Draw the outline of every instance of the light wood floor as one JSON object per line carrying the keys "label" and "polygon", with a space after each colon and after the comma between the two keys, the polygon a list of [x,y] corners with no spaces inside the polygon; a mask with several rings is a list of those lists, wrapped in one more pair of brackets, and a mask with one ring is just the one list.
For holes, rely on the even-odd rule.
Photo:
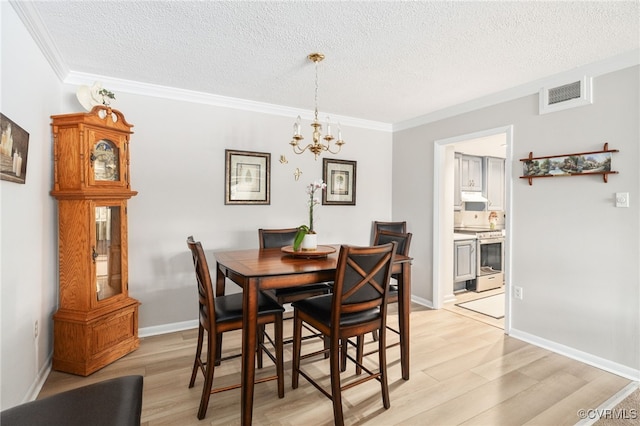
{"label": "light wood floor", "polygon": [[[398,346],[388,350],[391,409],[383,409],[379,385],[374,381],[343,392],[343,398],[346,425],[574,425],[579,419],[576,414],[579,409],[594,409],[628,384],[628,380],[507,336],[502,329],[447,310],[431,310],[415,305],[411,317],[411,377],[408,382],[401,379]],[[197,333],[195,329],[142,339],[139,349],[88,377],[84,378],[58,372],[51,373],[41,391],[40,397],[117,376],[135,374],[144,375],[142,425],[239,425],[239,390],[212,395],[206,418],[199,422],[196,417],[203,379],[199,377],[194,388],[188,389]],[[254,408],[254,424],[293,425],[332,425],[333,421],[331,402],[301,377],[299,389],[291,389],[291,345],[285,347],[285,398],[278,400],[275,381],[256,385]],[[217,385],[234,382],[239,378],[240,363],[238,358],[226,361],[216,369]],[[240,348],[240,333],[225,334],[224,353],[236,351]],[[328,361],[320,360],[305,368],[316,377],[328,374]],[[273,366],[265,360],[264,374],[273,374]],[[292,321],[285,321],[285,333],[289,333]],[[307,340],[302,350],[314,344]],[[350,364],[349,375],[354,370]]]}

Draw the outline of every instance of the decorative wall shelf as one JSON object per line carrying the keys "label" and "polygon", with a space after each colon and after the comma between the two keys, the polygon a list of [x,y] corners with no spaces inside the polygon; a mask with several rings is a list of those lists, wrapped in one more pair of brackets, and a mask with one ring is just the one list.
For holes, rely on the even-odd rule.
{"label": "decorative wall shelf", "polygon": [[595,151],[561,155],[537,157],[533,157],[533,153],[531,151],[528,158],[520,159],[523,163],[523,176],[519,177],[528,180],[530,186],[534,178],[574,176],[602,175],[604,183],[608,183],[608,174],[616,174],[619,172],[611,170],[611,153],[620,151],[618,150],[610,150],[606,142],[602,151]]}

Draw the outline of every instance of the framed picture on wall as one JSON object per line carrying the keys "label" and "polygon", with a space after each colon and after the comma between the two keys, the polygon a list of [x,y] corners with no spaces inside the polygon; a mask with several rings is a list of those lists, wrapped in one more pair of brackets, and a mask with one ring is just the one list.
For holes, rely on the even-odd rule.
{"label": "framed picture on wall", "polygon": [[323,158],[323,179],[327,186],[323,194],[322,205],[356,205],[356,161],[340,160]]}
{"label": "framed picture on wall", "polygon": [[23,184],[26,182],[27,159],[29,140],[29,133],[27,132],[3,114],[0,112],[0,179]]}
{"label": "framed picture on wall", "polygon": [[230,150],[225,150],[225,204],[270,204],[270,153]]}

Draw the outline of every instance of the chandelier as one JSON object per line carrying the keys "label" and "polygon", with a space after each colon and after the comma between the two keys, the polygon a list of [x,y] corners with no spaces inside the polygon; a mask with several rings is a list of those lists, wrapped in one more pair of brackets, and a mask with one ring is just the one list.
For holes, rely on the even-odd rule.
{"label": "chandelier", "polygon": [[[326,57],[320,53],[310,53],[307,58],[315,63],[315,106],[314,121],[310,124],[313,128],[312,137],[313,142],[302,148],[299,143],[304,139],[301,133],[301,118],[299,115],[293,127],[293,136],[290,145],[292,145],[294,153],[301,154],[307,150],[307,149],[315,155],[315,160],[323,151],[327,151],[333,154],[337,154],[345,143],[342,139],[340,126],[338,122],[338,132],[337,139],[334,144],[336,148],[332,148],[331,143],[335,138],[331,133],[331,124],[327,116],[327,131],[324,137],[322,135],[322,125],[318,120],[318,64]],[[321,139],[326,140],[326,144],[322,143]]]}

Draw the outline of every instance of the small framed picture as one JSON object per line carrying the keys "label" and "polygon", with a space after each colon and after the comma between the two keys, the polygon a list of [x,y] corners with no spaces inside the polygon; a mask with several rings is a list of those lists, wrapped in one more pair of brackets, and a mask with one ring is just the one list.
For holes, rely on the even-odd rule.
{"label": "small framed picture", "polygon": [[231,205],[236,204],[270,204],[270,153],[230,150],[225,150],[225,204]]}
{"label": "small framed picture", "polygon": [[322,205],[356,205],[356,161],[340,160],[323,158],[323,179],[327,186],[323,194]]}
{"label": "small framed picture", "polygon": [[0,112],[0,179],[22,184],[26,184],[27,158],[29,142],[29,133]]}

